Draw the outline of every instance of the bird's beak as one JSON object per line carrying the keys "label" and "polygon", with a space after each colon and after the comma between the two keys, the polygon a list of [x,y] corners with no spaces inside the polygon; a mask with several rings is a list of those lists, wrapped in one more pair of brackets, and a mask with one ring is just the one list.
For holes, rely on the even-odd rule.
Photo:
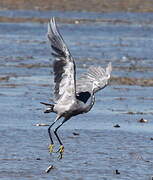
{"label": "bird's beak", "polygon": [[40,102],[42,104],[48,106],[52,106],[52,105],[48,103]]}

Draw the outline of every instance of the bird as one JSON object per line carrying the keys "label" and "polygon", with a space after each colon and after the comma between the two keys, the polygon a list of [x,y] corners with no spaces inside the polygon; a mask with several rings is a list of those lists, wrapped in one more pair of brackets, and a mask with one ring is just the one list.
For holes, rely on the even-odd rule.
{"label": "bird", "polygon": [[62,159],[64,151],[64,145],[59,137],[57,132],[60,127],[72,117],[81,114],[89,112],[93,106],[95,102],[95,93],[104,88],[109,84],[109,80],[111,75],[112,67],[111,62],[107,65],[106,70],[100,66],[92,66],[88,68],[87,72],[82,74],[79,79],[76,79],[76,68],[75,61],[68,48],[62,36],[59,31],[54,16],[48,21],[48,30],[47,35],[52,52],[51,53],[54,58],[53,66],[54,80],[55,85],[54,90],[54,100],[53,104],[49,103],[39,102],[42,104],[48,106],[44,113],[50,113],[52,112],[57,114],[55,119],[48,129],[49,138],[51,143],[48,148],[50,153],[54,152],[54,143],[51,132],[51,129],[61,117],[63,119],[59,125],[53,130],[54,134],[58,141],[60,146],[58,151],[59,153],[59,159]]}

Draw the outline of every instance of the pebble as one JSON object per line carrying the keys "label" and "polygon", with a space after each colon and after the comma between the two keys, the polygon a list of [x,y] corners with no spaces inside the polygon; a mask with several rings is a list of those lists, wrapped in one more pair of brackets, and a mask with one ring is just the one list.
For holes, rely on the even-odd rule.
{"label": "pebble", "polygon": [[115,172],[116,174],[120,174],[120,173],[117,169]]}
{"label": "pebble", "polygon": [[120,128],[120,126],[121,125],[117,124],[113,126],[116,128]]}
{"label": "pebble", "polygon": [[81,134],[74,132],[73,131],[73,135],[78,136]]}
{"label": "pebble", "polygon": [[147,123],[149,121],[147,120],[142,118],[138,121],[141,123]]}

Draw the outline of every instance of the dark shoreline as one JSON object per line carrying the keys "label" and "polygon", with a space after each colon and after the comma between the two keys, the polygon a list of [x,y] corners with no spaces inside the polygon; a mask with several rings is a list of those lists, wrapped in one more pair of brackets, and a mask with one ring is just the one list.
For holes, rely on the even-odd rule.
{"label": "dark shoreline", "polygon": [[18,0],[7,0],[3,1],[0,1],[0,10],[14,9],[37,10],[51,10],[70,11],[79,11],[98,12],[153,12],[153,4],[152,0],[132,0],[134,1],[128,0],[125,1],[121,0],[115,0],[117,1],[111,0],[87,0],[82,3],[82,1],[80,0],[76,1],[72,0],[63,0],[65,1],[57,0],[56,1],[50,0],[46,0],[42,1],[42,0],[33,1],[29,0],[30,1]]}

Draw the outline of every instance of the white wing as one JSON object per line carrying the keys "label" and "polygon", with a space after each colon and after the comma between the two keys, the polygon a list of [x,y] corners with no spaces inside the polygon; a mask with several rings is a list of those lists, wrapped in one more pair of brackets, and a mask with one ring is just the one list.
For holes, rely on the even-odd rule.
{"label": "white wing", "polygon": [[112,70],[112,67],[110,62],[106,68],[106,70],[99,66],[98,67],[94,67],[92,66],[89,68],[87,73],[82,75],[78,81],[77,82],[76,88],[77,94],[83,92],[95,93],[100,90],[107,86],[108,82],[108,81],[110,78],[110,74]]}

